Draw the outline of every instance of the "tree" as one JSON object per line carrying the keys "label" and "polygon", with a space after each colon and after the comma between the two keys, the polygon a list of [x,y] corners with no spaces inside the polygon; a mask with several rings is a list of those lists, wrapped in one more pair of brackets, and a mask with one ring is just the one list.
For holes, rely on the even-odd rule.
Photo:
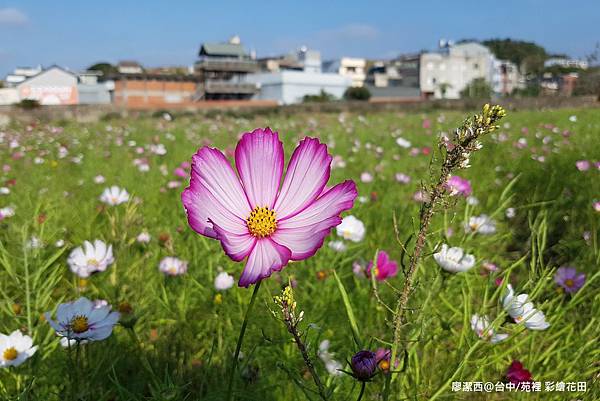
{"label": "tree", "polygon": [[98,71],[102,72],[105,77],[109,75],[118,73],[118,71],[117,67],[109,63],[105,62],[100,62],[88,67],[87,71]]}
{"label": "tree", "polygon": [[370,91],[365,87],[350,87],[345,91],[344,96],[344,98],[348,100],[352,100],[367,101],[370,99],[371,95]]}
{"label": "tree", "polygon": [[528,73],[537,74],[541,73],[544,67],[544,63],[548,57],[548,54],[544,48],[535,43],[507,38],[508,39],[491,39],[483,41],[482,44],[488,47],[498,59],[507,60],[511,61],[517,65],[523,73]]}
{"label": "tree", "polygon": [[490,98],[492,93],[492,89],[490,85],[486,82],[484,78],[476,78],[460,92],[461,98],[465,98],[484,99]]}

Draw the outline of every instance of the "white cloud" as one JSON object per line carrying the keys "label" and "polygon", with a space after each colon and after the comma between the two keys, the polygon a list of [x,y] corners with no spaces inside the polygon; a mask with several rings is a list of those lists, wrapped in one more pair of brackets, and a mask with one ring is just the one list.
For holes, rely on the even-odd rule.
{"label": "white cloud", "polygon": [[9,8],[0,8],[0,26],[15,26],[22,25],[26,24],[29,20],[28,16],[24,13],[16,8],[12,8],[8,7]]}

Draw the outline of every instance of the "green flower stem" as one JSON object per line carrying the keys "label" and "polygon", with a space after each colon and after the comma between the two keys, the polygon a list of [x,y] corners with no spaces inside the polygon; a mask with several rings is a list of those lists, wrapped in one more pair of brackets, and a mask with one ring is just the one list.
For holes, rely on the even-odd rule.
{"label": "green flower stem", "polygon": [[251,313],[260,287],[261,281],[258,281],[255,285],[251,299],[246,311],[242,325],[240,331],[238,338],[235,352],[233,357],[232,366],[230,372],[226,400],[231,401],[233,394],[233,385],[235,372],[237,367],[238,359],[242,344],[246,329],[249,319]]}
{"label": "green flower stem", "polygon": [[361,389],[359,395],[357,399],[357,401],[361,401],[362,397],[363,397],[366,385],[366,383],[364,380],[361,385]]}

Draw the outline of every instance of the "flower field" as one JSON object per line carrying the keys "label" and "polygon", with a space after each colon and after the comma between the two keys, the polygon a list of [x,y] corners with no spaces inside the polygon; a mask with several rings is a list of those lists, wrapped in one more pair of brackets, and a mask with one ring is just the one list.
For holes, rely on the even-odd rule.
{"label": "flower field", "polygon": [[50,124],[12,125],[0,131],[0,400],[507,400],[600,400],[600,244],[600,112],[596,109],[509,112],[495,124],[493,107],[465,125],[465,114],[457,111],[228,115],[158,115],[84,123],[57,121]]}

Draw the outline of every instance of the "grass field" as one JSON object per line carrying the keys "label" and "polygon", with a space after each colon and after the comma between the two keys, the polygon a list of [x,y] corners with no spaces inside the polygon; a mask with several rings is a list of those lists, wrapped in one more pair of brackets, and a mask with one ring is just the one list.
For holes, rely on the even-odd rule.
{"label": "grass field", "polygon": [[[336,369],[333,360],[349,372],[347,362],[359,349],[391,348],[392,315],[403,280],[402,266],[397,275],[381,281],[367,279],[363,269],[380,249],[400,264],[406,258],[398,242],[411,244],[418,229],[421,184],[430,184],[439,170],[438,136],[459,126],[465,115],[459,112],[402,113],[380,112],[368,114],[336,114],[260,115],[250,118],[226,116],[177,116],[171,121],[160,116],[110,120],[84,124],[66,122],[10,127],[0,131],[0,281],[0,332],[7,335],[18,329],[32,337],[38,351],[20,366],[0,368],[0,400],[225,400],[232,357],[252,289],[236,286],[244,264],[231,261],[217,241],[197,235],[188,225],[180,197],[189,180],[185,163],[205,144],[222,150],[231,159],[240,134],[266,125],[279,132],[288,159],[300,139],[306,136],[319,137],[334,158],[330,184],[353,178],[360,196],[349,213],[364,223],[366,235],[358,242],[344,240],[333,230],[314,257],[292,264],[262,282],[248,325],[234,379],[234,397],[239,400],[317,400],[316,387],[285,325],[273,316],[280,313],[272,298],[293,280],[295,301],[305,316],[299,326],[309,354],[332,400],[357,400],[361,383]],[[447,197],[447,207],[434,217],[423,260],[416,273],[416,289],[411,295],[403,352],[387,390],[389,400],[465,399],[600,400],[600,281],[598,232],[600,213],[600,166],[600,112],[596,109],[510,112],[471,160],[471,167],[456,174],[470,181],[472,195]],[[64,348],[43,314],[80,297],[105,301],[121,313],[120,322],[106,340]],[[518,359],[542,387],[540,392],[520,393],[452,391],[452,382],[504,382],[511,361]],[[97,238],[111,244],[115,261],[104,270],[82,280],[68,268],[71,250]],[[546,330],[531,330],[509,318],[501,303],[509,282],[517,293],[527,293],[550,325]],[[444,273],[432,256],[443,243],[460,247],[475,257],[476,265],[466,273]],[[497,332],[509,335],[496,345],[482,339],[471,329],[472,314],[487,315]],[[585,285],[570,294],[555,282],[555,271],[564,265],[586,274]],[[488,215],[495,223],[495,232],[485,235],[465,231],[471,216]],[[99,200],[105,188],[114,185],[128,190],[129,201],[112,207]],[[363,400],[380,400],[389,374],[381,371],[367,384]],[[188,262],[186,274],[170,275],[159,271],[159,262],[169,255]],[[586,382],[587,392],[545,391],[546,382]],[[215,279],[222,270],[236,277],[232,288],[216,290]]]}

